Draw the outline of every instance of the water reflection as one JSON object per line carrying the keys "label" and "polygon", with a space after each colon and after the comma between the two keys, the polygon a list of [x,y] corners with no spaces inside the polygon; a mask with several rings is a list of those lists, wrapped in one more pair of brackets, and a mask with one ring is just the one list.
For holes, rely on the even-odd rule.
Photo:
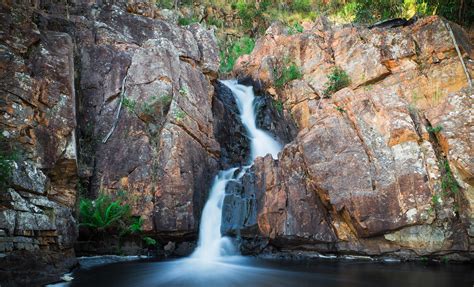
{"label": "water reflection", "polygon": [[327,287],[336,286],[418,286],[467,286],[472,287],[474,282],[473,265],[413,264],[415,263],[382,264],[354,262],[338,262],[328,261],[305,263],[301,262],[275,261],[264,260],[247,257],[236,256],[217,261],[206,261],[190,258],[161,262],[130,262],[103,266],[87,270],[79,270],[74,275],[75,279],[70,286],[132,286],[136,287],[145,286],[193,286],[197,287],[242,286],[321,286]]}

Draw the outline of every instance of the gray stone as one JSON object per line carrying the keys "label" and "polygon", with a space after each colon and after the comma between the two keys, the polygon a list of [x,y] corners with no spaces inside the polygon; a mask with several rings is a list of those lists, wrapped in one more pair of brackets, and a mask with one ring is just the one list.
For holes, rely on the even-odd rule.
{"label": "gray stone", "polygon": [[0,212],[0,228],[7,230],[8,234],[13,234],[15,227],[16,218],[17,212],[13,210],[4,210]]}
{"label": "gray stone", "polygon": [[47,182],[47,178],[41,170],[34,166],[30,163],[26,162],[16,163],[15,169],[13,169],[12,176],[12,183],[15,188],[37,193],[40,194],[44,194],[46,189]]}
{"label": "gray stone", "polygon": [[17,212],[17,223],[16,230],[22,231],[39,230],[55,230],[56,226],[54,220],[51,220],[47,215],[27,212]]}

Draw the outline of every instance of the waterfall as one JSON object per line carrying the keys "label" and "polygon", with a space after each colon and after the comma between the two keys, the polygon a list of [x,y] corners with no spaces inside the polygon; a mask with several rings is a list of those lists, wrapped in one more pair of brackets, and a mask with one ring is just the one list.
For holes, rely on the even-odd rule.
{"label": "waterfall", "polygon": [[241,172],[237,173],[238,168],[231,168],[226,170],[220,171],[214,180],[209,196],[202,213],[198,245],[191,257],[204,260],[215,260],[223,256],[235,254],[235,248],[230,239],[221,235],[222,209],[225,193],[226,186],[229,181],[240,179],[256,157],[263,156],[270,154],[276,159],[282,147],[271,135],[256,127],[256,116],[254,108],[254,96],[253,87],[238,84],[236,80],[226,80],[221,82],[231,90],[236,101],[240,114],[240,118],[249,136],[251,145],[250,150],[251,155],[250,160],[250,165],[243,167]]}

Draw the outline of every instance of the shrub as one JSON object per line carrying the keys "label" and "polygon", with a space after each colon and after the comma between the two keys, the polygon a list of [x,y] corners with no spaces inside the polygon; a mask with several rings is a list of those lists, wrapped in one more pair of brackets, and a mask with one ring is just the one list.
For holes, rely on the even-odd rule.
{"label": "shrub", "polygon": [[155,3],[156,6],[160,8],[170,9],[174,8],[174,0],[156,0]]}
{"label": "shrub", "polygon": [[221,19],[214,17],[209,17],[206,21],[208,25],[211,25],[221,28],[224,26],[224,21]]}
{"label": "shrub", "polygon": [[79,226],[87,227],[100,232],[107,230],[113,230],[122,233],[128,230],[132,219],[130,211],[130,207],[128,204],[124,204],[120,199],[114,200],[110,196],[101,194],[97,199],[93,200],[84,198],[80,199],[79,210],[80,213],[79,218],[80,221]]}
{"label": "shrub", "polygon": [[311,1],[309,0],[293,0],[290,5],[290,9],[293,11],[305,12],[311,10]]}
{"label": "shrub", "polygon": [[135,112],[135,110],[137,102],[135,100],[124,97],[122,103],[122,104],[127,110],[127,111],[131,112]]}
{"label": "shrub", "polygon": [[348,86],[350,84],[350,80],[349,77],[345,71],[338,67],[335,67],[332,71],[328,76],[328,83],[326,84],[326,88],[324,91],[324,96],[328,97],[332,94],[343,88]]}
{"label": "shrub", "polygon": [[281,114],[283,111],[283,104],[281,100],[274,100],[273,103],[274,108],[278,111],[277,112]]}
{"label": "shrub", "polygon": [[440,167],[442,175],[441,182],[441,187],[444,193],[447,194],[450,192],[454,194],[458,193],[459,189],[459,186],[453,175],[449,165],[449,162],[446,160],[444,160],[440,162]]}
{"label": "shrub", "polygon": [[289,35],[292,35],[298,33],[302,33],[303,31],[303,27],[300,23],[296,22],[293,26],[289,26],[288,31]]}
{"label": "shrub", "polygon": [[150,237],[146,236],[145,236],[142,238],[146,245],[151,246],[153,246],[157,244],[156,240]]}
{"label": "shrub", "polygon": [[245,36],[234,42],[226,49],[221,52],[221,57],[220,70],[225,73],[231,72],[237,59],[241,56],[246,54],[250,54],[253,50],[256,42],[252,38]]}
{"label": "shrub", "polygon": [[440,132],[441,130],[442,132],[443,127],[440,125],[435,126],[437,127],[432,127],[428,126],[427,129],[427,130],[429,133],[433,133],[435,134]]}
{"label": "shrub", "polygon": [[242,20],[242,25],[244,29],[249,29],[253,28],[253,23],[255,19],[261,17],[262,13],[263,12],[265,7],[259,7],[259,9],[257,9],[257,5],[254,1],[238,0],[233,7],[233,8],[237,10],[239,16]]}
{"label": "shrub", "polygon": [[186,115],[184,111],[178,109],[174,112],[174,116],[175,120],[179,122],[180,121],[182,121],[185,117]]}
{"label": "shrub", "polygon": [[196,18],[192,17],[180,17],[178,20],[178,24],[182,26],[186,26],[194,23],[198,23],[200,21]]}
{"label": "shrub", "polygon": [[136,234],[141,233],[142,230],[143,220],[141,217],[137,217],[129,226],[127,232],[131,233],[132,234]]}
{"label": "shrub", "polygon": [[342,114],[346,112],[346,111],[343,107],[337,106],[334,108]]}
{"label": "shrub", "polygon": [[284,66],[280,71],[276,67],[274,70],[274,82],[276,87],[279,88],[283,87],[288,82],[296,79],[300,79],[302,76],[301,72],[299,68],[299,67],[294,64],[292,64],[288,66]]}

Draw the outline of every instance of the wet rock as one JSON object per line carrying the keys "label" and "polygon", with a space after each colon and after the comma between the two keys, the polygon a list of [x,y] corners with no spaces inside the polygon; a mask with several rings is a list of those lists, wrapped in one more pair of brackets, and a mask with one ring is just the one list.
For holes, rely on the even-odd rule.
{"label": "wet rock", "polygon": [[271,97],[266,95],[257,96],[254,103],[257,116],[256,123],[258,128],[268,131],[272,135],[274,136],[275,140],[279,142],[284,145],[290,142],[294,139],[296,132],[296,128],[293,123],[292,119],[285,118],[282,103],[277,101],[273,101]]}
{"label": "wet rock", "polygon": [[164,247],[165,256],[168,256],[172,254],[175,250],[176,246],[175,242],[171,242],[171,241],[167,243]]}
{"label": "wet rock", "polygon": [[173,253],[180,257],[188,256],[191,255],[194,250],[196,246],[196,244],[192,242],[181,242],[183,243],[178,243],[176,248]]}
{"label": "wet rock", "polygon": [[250,155],[250,144],[245,129],[240,120],[240,114],[238,108],[231,90],[218,81],[215,84],[215,96],[213,100],[212,107],[214,122],[214,134],[221,147],[221,153],[220,160],[224,167],[225,168],[233,165],[247,162]]}

